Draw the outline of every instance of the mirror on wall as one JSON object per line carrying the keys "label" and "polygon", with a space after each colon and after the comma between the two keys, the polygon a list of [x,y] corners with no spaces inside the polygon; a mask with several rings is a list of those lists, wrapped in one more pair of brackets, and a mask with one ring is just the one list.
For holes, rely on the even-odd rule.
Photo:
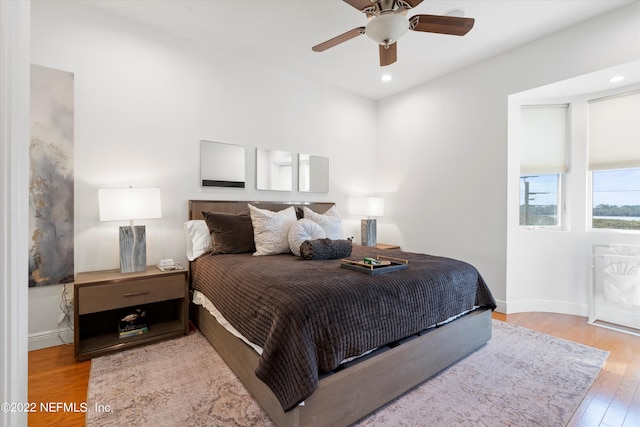
{"label": "mirror on wall", "polygon": [[292,153],[284,151],[256,148],[256,188],[259,190],[292,191],[292,177],[293,173],[292,160]]}
{"label": "mirror on wall", "polygon": [[245,188],[245,147],[231,144],[201,140],[200,145],[201,173],[201,185],[204,187],[224,187]]}
{"label": "mirror on wall", "polygon": [[301,192],[329,192],[329,158],[325,156],[312,155],[308,154],[299,154],[298,159],[298,190]]}

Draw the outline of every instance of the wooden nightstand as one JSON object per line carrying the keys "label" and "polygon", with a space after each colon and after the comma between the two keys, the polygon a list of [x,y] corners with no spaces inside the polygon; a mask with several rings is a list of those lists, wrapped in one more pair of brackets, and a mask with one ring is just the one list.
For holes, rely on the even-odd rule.
{"label": "wooden nightstand", "polygon": [[[145,272],[121,273],[117,270],[77,273],[74,287],[74,345],[76,360],[84,360],[111,352],[171,337],[183,335],[188,332],[188,286],[186,269],[162,272],[154,266],[149,266]],[[133,308],[141,308],[145,310],[149,332],[125,338],[119,338],[118,320]]]}
{"label": "wooden nightstand", "polygon": [[387,244],[382,243],[378,243],[376,246],[376,248],[381,249],[400,249],[400,247],[399,245]]}

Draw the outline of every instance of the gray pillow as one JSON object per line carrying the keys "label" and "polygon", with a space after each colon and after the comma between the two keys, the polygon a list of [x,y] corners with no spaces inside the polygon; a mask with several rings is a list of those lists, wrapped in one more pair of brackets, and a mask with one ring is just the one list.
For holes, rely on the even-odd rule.
{"label": "gray pillow", "polygon": [[352,244],[351,240],[334,240],[327,238],[322,239],[306,240],[300,247],[301,257],[306,260],[324,260],[345,258],[351,255],[352,249]]}

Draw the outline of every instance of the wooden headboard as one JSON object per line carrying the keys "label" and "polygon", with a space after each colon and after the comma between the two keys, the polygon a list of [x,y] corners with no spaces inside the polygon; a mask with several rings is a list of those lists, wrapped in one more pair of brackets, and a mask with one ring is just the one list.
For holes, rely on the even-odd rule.
{"label": "wooden headboard", "polygon": [[318,213],[324,213],[335,204],[331,202],[275,202],[253,201],[228,201],[206,200],[189,200],[189,220],[199,219],[203,219],[202,212],[218,212],[238,214],[244,211],[248,211],[248,202],[258,208],[276,211],[282,210],[292,206],[300,207],[305,206]]}

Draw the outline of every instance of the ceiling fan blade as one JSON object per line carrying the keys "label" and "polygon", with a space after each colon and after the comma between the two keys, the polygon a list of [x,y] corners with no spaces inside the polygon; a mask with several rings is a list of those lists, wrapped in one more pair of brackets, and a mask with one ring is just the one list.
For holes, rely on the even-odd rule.
{"label": "ceiling fan blade", "polygon": [[351,39],[365,33],[365,27],[358,27],[335,37],[317,45],[312,47],[312,50],[316,52],[321,52]]}
{"label": "ceiling fan blade", "polygon": [[342,0],[345,2],[360,11],[365,11],[365,9],[373,7],[374,5],[371,0]]}
{"label": "ceiling fan blade", "polygon": [[424,0],[401,0],[406,3],[412,8],[414,8],[420,4]]}
{"label": "ceiling fan blade", "polygon": [[427,32],[461,36],[467,34],[473,27],[475,20],[472,18],[457,17],[440,15],[416,15],[410,18],[410,29],[414,31]]}
{"label": "ceiling fan blade", "polygon": [[380,62],[380,66],[386,66],[391,64],[397,61],[397,42],[394,43],[387,46],[379,45]]}

